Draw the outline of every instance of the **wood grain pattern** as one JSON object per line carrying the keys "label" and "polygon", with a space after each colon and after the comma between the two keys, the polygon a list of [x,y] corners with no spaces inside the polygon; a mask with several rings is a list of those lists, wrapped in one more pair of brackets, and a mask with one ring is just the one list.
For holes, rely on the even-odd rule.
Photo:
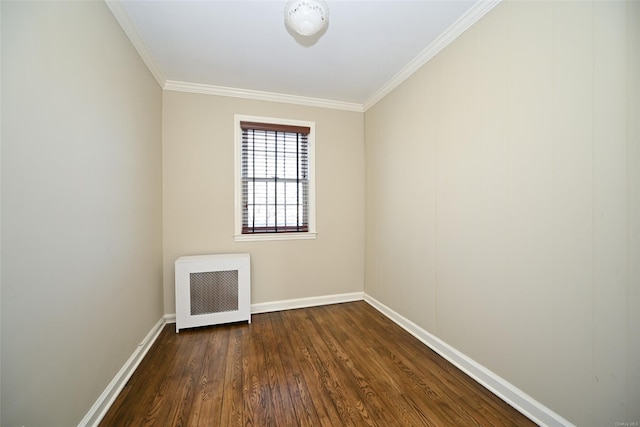
{"label": "wood grain pattern", "polygon": [[101,426],[369,426],[535,426],[532,422],[439,356],[363,301],[254,315],[251,324],[242,323],[184,330],[176,334],[172,325],[168,324],[102,421]]}

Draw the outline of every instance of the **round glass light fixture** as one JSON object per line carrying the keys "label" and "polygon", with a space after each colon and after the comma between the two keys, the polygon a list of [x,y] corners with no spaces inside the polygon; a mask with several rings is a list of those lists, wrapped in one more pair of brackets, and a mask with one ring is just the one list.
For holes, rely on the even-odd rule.
{"label": "round glass light fixture", "polygon": [[311,36],[317,33],[327,26],[329,18],[329,10],[327,4],[322,0],[289,0],[285,6],[284,13],[285,24],[292,30],[303,36]]}

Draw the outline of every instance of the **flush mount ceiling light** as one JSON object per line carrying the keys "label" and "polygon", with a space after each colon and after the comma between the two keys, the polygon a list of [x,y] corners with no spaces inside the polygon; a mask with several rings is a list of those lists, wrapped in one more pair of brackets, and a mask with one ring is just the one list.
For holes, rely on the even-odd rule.
{"label": "flush mount ceiling light", "polygon": [[329,17],[329,10],[327,4],[322,0],[289,0],[285,6],[284,13],[285,22],[288,27],[295,32],[303,36],[312,36],[325,28],[328,23]]}

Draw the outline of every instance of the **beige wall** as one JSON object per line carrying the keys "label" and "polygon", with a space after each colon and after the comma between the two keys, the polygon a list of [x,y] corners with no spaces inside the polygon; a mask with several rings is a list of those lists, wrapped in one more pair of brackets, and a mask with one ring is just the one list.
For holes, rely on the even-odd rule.
{"label": "beige wall", "polygon": [[1,2],[2,11],[2,368],[2,426],[76,426],[154,325],[162,318],[161,90],[103,2]]}
{"label": "beige wall", "polygon": [[365,291],[501,376],[570,421],[581,426],[612,426],[617,422],[640,421],[640,175],[640,2],[503,2],[402,85],[365,113],[367,182]]}
{"label": "beige wall", "polygon": [[[163,183],[164,247],[164,297],[166,314],[175,313],[174,262],[179,256],[215,253],[249,253],[251,257],[252,281],[251,299],[253,304],[364,291],[364,173],[363,114],[352,112],[199,94],[165,91],[163,97]],[[239,114],[312,121],[316,123],[316,194],[317,240],[257,242],[234,242],[234,114]]]}

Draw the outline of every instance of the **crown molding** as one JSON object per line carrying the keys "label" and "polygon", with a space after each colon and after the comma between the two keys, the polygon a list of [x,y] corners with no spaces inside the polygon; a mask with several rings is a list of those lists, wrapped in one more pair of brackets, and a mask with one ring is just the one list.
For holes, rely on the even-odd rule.
{"label": "crown molding", "polygon": [[364,112],[362,104],[338,101],[293,95],[236,88],[209,85],[168,80],[164,84],[163,90],[222,96],[248,99],[284,103],[316,107],[359,112]]}
{"label": "crown molding", "polygon": [[472,6],[469,10],[417,56],[397,73],[362,104],[356,103],[270,92],[167,80],[164,76],[148,47],[139,34],[137,29],[119,0],[105,0],[105,2],[150,71],[158,83],[165,90],[258,100],[358,112],[365,112],[392,91],[481,18],[503,0],[480,0]]}
{"label": "crown molding", "polygon": [[164,86],[166,80],[157,63],[154,57],[151,53],[148,47],[141,37],[134,23],[129,17],[120,0],[105,0],[106,4],[118,22],[147,67],[154,77],[160,87]]}
{"label": "crown molding", "polygon": [[403,68],[369,98],[363,103],[363,110],[366,111],[374,105],[409,77],[474,24],[487,13],[500,3],[502,0],[479,0],[461,17],[455,22],[417,56]]}

